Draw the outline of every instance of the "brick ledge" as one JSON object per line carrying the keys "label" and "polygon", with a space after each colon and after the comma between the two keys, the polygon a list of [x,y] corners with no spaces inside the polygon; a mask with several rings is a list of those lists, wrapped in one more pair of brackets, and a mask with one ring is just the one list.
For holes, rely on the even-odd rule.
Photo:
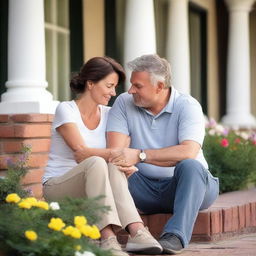
{"label": "brick ledge", "polygon": [[[192,237],[192,241],[215,241],[224,239],[243,234],[256,232],[256,188],[247,190],[231,192],[222,194],[219,197],[210,208],[199,212],[194,228]],[[170,218],[171,214],[155,214],[151,215],[141,215],[146,226],[148,226],[150,231],[154,237],[158,239],[167,220]],[[127,234],[124,230],[118,233],[118,240],[122,243],[127,243]]]}

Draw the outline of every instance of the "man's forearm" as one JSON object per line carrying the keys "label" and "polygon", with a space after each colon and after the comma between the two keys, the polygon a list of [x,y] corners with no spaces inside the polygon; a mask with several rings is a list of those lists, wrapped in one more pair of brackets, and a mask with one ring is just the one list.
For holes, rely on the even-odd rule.
{"label": "man's forearm", "polygon": [[182,143],[182,144],[164,148],[160,149],[147,149],[145,150],[147,157],[146,162],[152,164],[160,166],[174,166],[179,162],[186,159],[192,158],[192,159],[196,157],[200,149],[200,147],[198,143],[189,141],[186,141]]}
{"label": "man's forearm", "polygon": [[174,166],[179,162],[177,161],[178,162],[170,161],[162,162],[158,161],[146,161],[146,162],[151,164],[154,165],[164,167],[169,167]]}
{"label": "man's forearm", "polygon": [[[189,141],[183,141],[181,144],[164,148],[158,149],[145,149],[147,157],[145,162],[148,163],[159,166],[167,167],[168,166],[175,166],[179,162],[186,159],[192,158],[196,158],[197,155],[200,149],[200,145],[196,142],[187,140]],[[139,149],[127,149],[126,147],[127,139],[129,138],[127,135],[116,132],[108,132],[108,147],[113,148],[118,147],[124,150],[119,150],[118,157],[116,160],[113,156],[111,160],[116,161],[126,160],[127,165],[136,165],[139,161]]]}

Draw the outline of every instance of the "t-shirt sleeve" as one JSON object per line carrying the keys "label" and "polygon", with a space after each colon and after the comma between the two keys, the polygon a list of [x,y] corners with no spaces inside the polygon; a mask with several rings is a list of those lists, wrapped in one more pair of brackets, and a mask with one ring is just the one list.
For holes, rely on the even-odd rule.
{"label": "t-shirt sleeve", "polygon": [[202,146],[204,138],[205,132],[205,125],[204,116],[200,104],[196,101],[190,102],[192,101],[187,101],[189,102],[184,103],[184,107],[181,111],[179,119],[178,134],[179,143],[186,140],[191,140],[197,142]]}
{"label": "t-shirt sleeve", "polygon": [[115,101],[115,102],[109,112],[108,118],[107,127],[106,131],[108,132],[112,131],[113,132],[117,132],[129,135],[129,131],[127,119],[125,104],[124,97],[123,99],[120,95]]}
{"label": "t-shirt sleeve", "polygon": [[53,123],[52,128],[55,129],[66,123],[76,123],[76,120],[74,111],[70,105],[65,102],[63,102],[59,104],[56,109]]}

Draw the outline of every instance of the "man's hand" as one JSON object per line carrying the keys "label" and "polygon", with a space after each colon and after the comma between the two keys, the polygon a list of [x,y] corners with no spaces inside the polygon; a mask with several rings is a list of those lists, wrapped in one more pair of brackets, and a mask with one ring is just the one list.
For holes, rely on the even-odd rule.
{"label": "man's hand", "polygon": [[114,149],[111,149],[109,161],[115,165],[125,167],[130,167],[136,165],[139,161],[139,155],[140,151],[139,149],[125,148],[118,148]]}

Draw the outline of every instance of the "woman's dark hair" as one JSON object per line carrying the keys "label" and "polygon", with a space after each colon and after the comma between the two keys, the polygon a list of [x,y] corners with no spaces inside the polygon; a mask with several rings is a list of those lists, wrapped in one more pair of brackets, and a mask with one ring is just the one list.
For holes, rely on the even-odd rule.
{"label": "woman's dark hair", "polygon": [[87,81],[97,82],[103,79],[108,75],[114,72],[118,74],[119,79],[118,83],[123,82],[125,79],[125,72],[122,66],[117,62],[113,59],[109,57],[94,57],[90,59],[81,67],[80,72],[71,79],[70,84],[71,89],[76,93],[83,93],[85,90],[87,85]]}

